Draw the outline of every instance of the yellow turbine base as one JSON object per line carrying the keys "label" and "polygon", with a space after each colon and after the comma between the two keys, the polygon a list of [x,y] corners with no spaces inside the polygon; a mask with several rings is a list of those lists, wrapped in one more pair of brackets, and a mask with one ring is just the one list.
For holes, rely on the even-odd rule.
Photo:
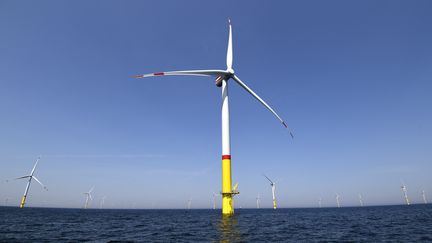
{"label": "yellow turbine base", "polygon": [[274,200],[273,203],[273,208],[276,209],[276,200]]}
{"label": "yellow turbine base", "polygon": [[222,214],[225,215],[233,215],[234,213],[233,196],[232,194],[226,194],[222,196]]}
{"label": "yellow turbine base", "polygon": [[26,196],[23,196],[22,199],[20,206],[20,208],[23,208],[25,204],[26,198]]}
{"label": "yellow turbine base", "polygon": [[222,161],[222,214],[225,215],[230,215],[234,214],[234,206],[232,190],[231,168],[231,159],[225,158],[223,158]]}

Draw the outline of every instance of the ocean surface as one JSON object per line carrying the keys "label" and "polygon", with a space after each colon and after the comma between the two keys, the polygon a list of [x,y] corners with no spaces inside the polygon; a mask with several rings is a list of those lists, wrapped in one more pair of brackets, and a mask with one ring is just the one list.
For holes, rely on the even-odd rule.
{"label": "ocean surface", "polygon": [[432,205],[391,206],[289,209],[237,209],[234,217],[222,217],[220,210],[203,209],[189,210],[150,210],[68,209],[0,207],[0,242],[76,242],[80,241],[101,242],[127,241],[134,242],[216,242],[220,241],[229,242],[263,242],[346,241],[365,241],[432,242]]}

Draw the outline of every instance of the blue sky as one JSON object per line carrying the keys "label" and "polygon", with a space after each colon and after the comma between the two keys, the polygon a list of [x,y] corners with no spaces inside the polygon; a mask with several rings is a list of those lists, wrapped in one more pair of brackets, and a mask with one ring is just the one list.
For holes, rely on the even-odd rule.
{"label": "blue sky", "polygon": [[432,201],[431,157],[432,115],[431,79],[432,75],[432,21],[430,1],[239,1],[205,2],[201,1],[0,1],[0,18],[0,204],[9,197],[9,204],[18,204],[25,187],[25,181],[3,181],[29,173],[38,154],[43,156],[35,175],[50,188],[48,193],[36,184],[31,185],[28,206],[82,207],[85,199],[83,193],[95,185],[93,206],[97,206],[101,197],[107,196],[106,207],[169,208],[185,208],[190,197],[193,209],[212,207],[212,193],[221,191],[220,89],[215,86],[212,77],[168,77],[137,80],[128,78],[133,75],[151,72],[190,69],[224,69],[228,33],[227,18],[233,21],[234,68],[238,76],[270,104],[287,121],[296,136],[293,140],[270,113],[235,83],[230,84],[231,138],[233,181],[239,183],[240,194],[236,199],[236,207],[255,207],[255,196],[260,194],[262,206],[271,207],[271,189],[262,172],[276,181],[276,193],[280,207],[316,207],[321,196],[324,206],[335,206],[335,192],[340,193],[342,206],[358,205],[357,193],[361,193],[366,205],[402,203],[401,181],[405,182],[412,202],[421,202],[421,190],[425,190]]}

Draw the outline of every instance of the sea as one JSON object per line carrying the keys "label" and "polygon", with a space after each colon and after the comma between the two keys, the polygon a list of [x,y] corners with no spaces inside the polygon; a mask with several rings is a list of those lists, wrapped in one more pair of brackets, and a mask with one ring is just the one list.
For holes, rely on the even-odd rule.
{"label": "sea", "polygon": [[422,205],[414,205],[326,208],[250,209],[236,209],[235,215],[231,217],[223,217],[220,210],[206,209],[177,210],[117,209],[85,209],[33,208],[0,207],[0,242],[341,242],[432,242],[432,204]]}

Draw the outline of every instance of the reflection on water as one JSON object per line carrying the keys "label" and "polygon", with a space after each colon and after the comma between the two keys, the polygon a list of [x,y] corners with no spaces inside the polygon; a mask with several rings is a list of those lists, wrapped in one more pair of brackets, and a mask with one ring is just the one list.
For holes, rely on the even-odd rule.
{"label": "reflection on water", "polygon": [[238,224],[238,220],[236,216],[237,215],[229,216],[224,216],[222,215],[219,222],[218,229],[220,235],[219,240],[220,238],[220,242],[237,242],[242,241],[241,236],[241,235]]}

